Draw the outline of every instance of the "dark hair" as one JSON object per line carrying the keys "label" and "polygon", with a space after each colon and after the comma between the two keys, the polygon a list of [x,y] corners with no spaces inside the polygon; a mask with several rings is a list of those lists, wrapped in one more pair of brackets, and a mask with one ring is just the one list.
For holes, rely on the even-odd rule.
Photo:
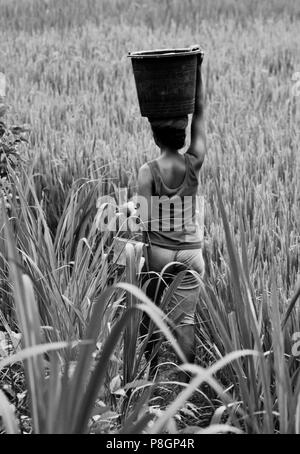
{"label": "dark hair", "polygon": [[188,124],[188,115],[184,115],[184,116],[172,118],[153,118],[149,120],[152,130],[155,142],[160,148],[167,147],[174,150],[178,150],[182,148],[185,144],[186,134],[186,128]]}
{"label": "dark hair", "polygon": [[171,126],[161,127],[151,125],[152,130],[154,139],[156,144],[160,147],[167,147],[176,150],[178,150],[184,147],[185,143],[186,136],[186,132],[185,128],[183,129],[178,129]]}

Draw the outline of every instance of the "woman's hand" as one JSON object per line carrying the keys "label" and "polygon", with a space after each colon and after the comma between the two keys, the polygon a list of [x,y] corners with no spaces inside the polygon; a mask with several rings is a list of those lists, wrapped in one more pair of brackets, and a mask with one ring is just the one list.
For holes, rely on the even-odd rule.
{"label": "woman's hand", "polygon": [[124,216],[128,231],[132,233],[137,233],[142,231],[142,228],[139,215],[137,208],[136,203],[134,200],[130,200],[122,205],[119,209],[119,213]]}
{"label": "woman's hand", "polygon": [[136,206],[134,201],[129,201],[121,205],[119,209],[120,213],[124,214],[126,217],[127,218],[131,216],[135,216],[136,214]]}

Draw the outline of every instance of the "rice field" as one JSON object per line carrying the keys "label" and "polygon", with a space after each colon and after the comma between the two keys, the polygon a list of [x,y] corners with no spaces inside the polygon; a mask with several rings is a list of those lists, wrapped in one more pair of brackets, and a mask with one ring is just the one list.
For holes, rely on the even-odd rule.
{"label": "rice field", "polygon": [[[9,107],[2,120],[8,125],[29,125],[28,142],[19,147],[21,161],[16,170],[10,168],[9,189],[12,195],[10,209],[1,211],[1,281],[0,324],[4,347],[0,349],[0,414],[5,432],[64,433],[94,432],[99,433],[152,433],[192,431],[259,433],[300,433],[300,321],[299,317],[300,213],[300,99],[299,80],[300,66],[299,39],[300,5],[297,0],[188,0],[184,1],[66,0],[2,0],[0,4],[0,71],[6,74],[7,90],[4,102]],[[147,120],[140,115],[128,51],[189,45],[198,42],[204,50],[203,75],[205,86],[208,153],[200,173],[200,191],[205,199],[205,238],[204,253],[207,271],[197,311],[197,365],[185,365],[196,374],[187,387],[173,382],[177,368],[174,353],[178,347],[162,314],[144,295],[132,248],[128,246],[126,267],[118,267],[109,259],[115,245],[110,233],[98,234],[99,196],[119,197],[119,187],[128,187],[130,196],[135,193],[138,167],[158,154]],[[162,346],[161,376],[155,384],[148,379],[143,353],[144,344],[137,334],[142,310],[147,311],[166,336]],[[22,349],[15,341],[21,337]]]}

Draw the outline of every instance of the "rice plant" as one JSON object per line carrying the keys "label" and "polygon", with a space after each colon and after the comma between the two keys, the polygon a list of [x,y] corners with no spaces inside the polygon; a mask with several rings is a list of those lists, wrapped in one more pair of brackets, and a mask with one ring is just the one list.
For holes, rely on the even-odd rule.
{"label": "rice plant", "polygon": [[[182,1],[139,2],[83,0],[69,1],[3,0],[0,6],[1,72],[6,74],[6,97],[0,99],[1,176],[7,171],[10,178],[1,180],[1,282],[0,325],[4,351],[0,358],[0,412],[5,432],[63,433],[68,432],[158,433],[166,431],[269,433],[300,433],[299,324],[300,203],[299,99],[292,90],[300,64],[298,48],[300,9],[298,0],[224,0]],[[181,47],[198,41],[204,49],[203,77],[206,91],[208,155],[200,175],[202,195],[205,199],[205,256],[207,275],[202,285],[197,314],[197,365],[181,365],[195,375],[188,386],[178,383],[172,374],[177,368],[173,354],[180,354],[168,319],[144,295],[132,245],[127,245],[127,266],[117,266],[112,258],[118,232],[99,232],[99,197],[110,195],[118,206],[119,188],[129,188],[129,197],[135,193],[137,168],[157,153],[146,120],[140,118],[128,52],[142,48]],[[145,340],[138,334],[142,310],[153,317],[153,328],[164,332],[159,349],[162,355],[157,381],[150,379],[144,356]],[[173,288],[169,289],[161,306],[166,308]],[[166,398],[158,404],[156,393]],[[22,337],[21,349],[14,339]],[[199,422],[205,413],[206,423]]]}

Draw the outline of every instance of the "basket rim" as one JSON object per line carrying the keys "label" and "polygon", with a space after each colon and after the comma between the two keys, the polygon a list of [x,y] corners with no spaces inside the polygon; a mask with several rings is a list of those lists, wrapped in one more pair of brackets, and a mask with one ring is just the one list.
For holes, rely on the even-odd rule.
{"label": "basket rim", "polygon": [[186,48],[177,48],[169,49],[171,48],[161,49],[156,49],[134,52],[128,52],[127,56],[134,59],[153,58],[159,58],[174,57],[174,56],[178,57],[182,57],[201,54],[204,55],[203,50],[198,45],[194,45]]}

